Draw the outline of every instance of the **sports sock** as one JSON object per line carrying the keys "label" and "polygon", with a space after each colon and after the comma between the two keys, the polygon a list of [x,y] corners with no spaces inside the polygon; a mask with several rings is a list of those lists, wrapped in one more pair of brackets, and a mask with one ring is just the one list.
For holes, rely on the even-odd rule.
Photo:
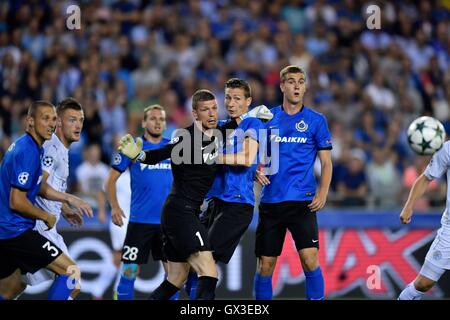
{"label": "sports sock", "polygon": [[73,290],[73,288],[69,288],[69,286],[72,287],[72,281],[69,276],[65,275],[61,275],[57,276],[49,290],[48,296],[48,300],[68,300],[68,299],[70,295]]}
{"label": "sports sock", "polygon": [[306,279],[305,283],[306,287],[306,299],[309,300],[323,300],[324,298],[324,281],[320,266],[313,271],[306,271],[304,272]]}
{"label": "sports sock", "polygon": [[204,276],[202,276],[198,278],[198,282],[196,291],[195,300],[214,300],[215,296],[215,291],[218,279],[214,277]]}
{"label": "sports sock", "polygon": [[413,282],[409,284],[408,285],[400,294],[398,298],[398,300],[421,300],[424,294],[424,292],[418,291],[415,287]]}
{"label": "sports sock", "polygon": [[155,289],[149,298],[149,300],[169,300],[178,290],[179,292],[179,288],[174,285],[167,280],[164,280],[160,285],[159,287]]}
{"label": "sports sock", "polygon": [[254,295],[256,300],[271,300],[273,295],[272,288],[272,277],[271,275],[267,276],[263,276],[259,273],[256,273],[254,277]]}

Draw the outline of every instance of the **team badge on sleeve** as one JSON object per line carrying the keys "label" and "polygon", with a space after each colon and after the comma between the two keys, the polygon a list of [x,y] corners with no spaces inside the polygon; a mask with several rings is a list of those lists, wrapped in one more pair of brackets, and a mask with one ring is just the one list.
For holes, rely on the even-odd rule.
{"label": "team badge on sleeve", "polygon": [[45,156],[42,161],[44,166],[46,167],[50,167],[52,166],[54,161],[53,157],[49,156]]}
{"label": "team badge on sleeve", "polygon": [[113,161],[113,165],[117,165],[121,163],[122,159],[121,155],[117,153],[114,157]]}
{"label": "team badge on sleeve", "polygon": [[29,173],[27,172],[24,172],[20,173],[18,177],[18,181],[21,185],[25,185],[27,182],[29,177]]}
{"label": "team badge on sleeve", "polygon": [[170,144],[176,144],[179,140],[180,138],[177,136],[173,138],[169,143]]}

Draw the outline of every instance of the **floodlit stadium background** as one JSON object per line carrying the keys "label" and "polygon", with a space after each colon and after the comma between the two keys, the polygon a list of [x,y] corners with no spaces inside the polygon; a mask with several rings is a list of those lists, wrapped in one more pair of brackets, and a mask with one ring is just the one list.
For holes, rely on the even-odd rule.
{"label": "floodlit stadium background", "polygon": [[[108,225],[109,207],[96,200],[104,182],[106,170],[118,137],[127,132],[139,135],[143,107],[155,103],[163,104],[168,116],[167,138],[175,128],[190,124],[190,95],[199,88],[208,88],[216,94],[221,108],[221,118],[225,118],[223,89],[226,78],[239,77],[251,82],[254,106],[262,104],[272,107],[281,103],[278,74],[280,69],[289,64],[300,65],[307,73],[308,87],[304,103],[326,115],[332,132],[334,173],[327,208],[318,214],[321,231],[321,259],[327,298],[394,298],[416,275],[436,230],[445,202],[446,180],[431,183],[429,193],[417,203],[417,212],[410,227],[401,226],[398,219],[401,206],[414,180],[423,170],[429,158],[416,156],[409,149],[405,135],[408,124],[419,115],[431,115],[440,120],[450,135],[450,1],[386,1],[286,0],[262,1],[253,0],[183,1],[108,0],[86,1],[9,1],[0,3],[0,158],[12,142],[23,134],[26,110],[32,100],[43,99],[56,103],[67,96],[73,96],[84,105],[86,119],[82,141],[73,145],[70,152],[71,173],[68,189],[91,201],[100,217],[77,229],[69,228],[64,222],[59,226],[72,254],[82,268],[83,292],[79,298],[110,298],[115,269],[112,264]],[[250,298],[255,261],[253,249],[257,212],[254,222],[228,267],[221,266],[222,279],[217,292],[217,298]],[[293,245],[288,236],[274,276],[275,298],[288,299],[304,298],[303,277]],[[151,261],[136,285],[138,299],[145,297],[161,280],[162,270]],[[447,273],[428,298],[450,297],[450,281]],[[380,29],[369,29],[367,5],[379,5]],[[26,290],[25,298],[39,298],[46,286]],[[81,29],[68,30],[74,12],[80,13]],[[70,4],[78,4],[80,11],[65,11]],[[91,161],[91,170],[80,169],[84,161]],[[103,276],[107,285],[99,286]]]}

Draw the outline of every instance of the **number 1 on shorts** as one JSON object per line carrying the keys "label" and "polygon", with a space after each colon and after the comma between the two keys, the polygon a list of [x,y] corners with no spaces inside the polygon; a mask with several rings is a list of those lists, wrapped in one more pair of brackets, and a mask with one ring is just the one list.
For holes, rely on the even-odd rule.
{"label": "number 1 on shorts", "polygon": [[198,230],[195,234],[199,239],[201,246],[204,246],[204,244],[203,240],[199,231]]}

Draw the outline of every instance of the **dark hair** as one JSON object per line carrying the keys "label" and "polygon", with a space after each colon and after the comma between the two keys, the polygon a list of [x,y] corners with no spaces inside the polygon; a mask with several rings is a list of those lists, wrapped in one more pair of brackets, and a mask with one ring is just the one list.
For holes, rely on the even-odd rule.
{"label": "dark hair", "polygon": [[198,102],[205,101],[209,101],[214,100],[216,99],[214,94],[210,91],[206,89],[200,89],[195,92],[192,97],[192,107],[195,111],[197,108],[197,106]]}
{"label": "dark hair", "polygon": [[244,92],[245,98],[247,98],[251,97],[251,89],[247,81],[237,78],[230,78],[226,83],[225,88],[233,88],[231,89],[237,88],[242,89]]}
{"label": "dark hair", "polygon": [[291,65],[287,66],[280,71],[280,79],[282,83],[284,81],[287,74],[290,73],[300,73],[304,75],[306,78],[306,74],[304,70],[298,66],[294,65]]}
{"label": "dark hair", "polygon": [[83,109],[80,103],[75,99],[71,97],[67,97],[69,98],[64,99],[58,103],[56,109],[58,117],[59,116],[61,116],[64,112],[66,110],[71,109],[79,111],[83,111]]}
{"label": "dark hair", "polygon": [[38,101],[31,102],[33,103],[29,106],[27,113],[27,115],[33,118],[37,117],[36,116],[37,109],[40,107],[50,107],[55,108],[55,106],[51,103],[47,101],[42,100],[38,100]]}

